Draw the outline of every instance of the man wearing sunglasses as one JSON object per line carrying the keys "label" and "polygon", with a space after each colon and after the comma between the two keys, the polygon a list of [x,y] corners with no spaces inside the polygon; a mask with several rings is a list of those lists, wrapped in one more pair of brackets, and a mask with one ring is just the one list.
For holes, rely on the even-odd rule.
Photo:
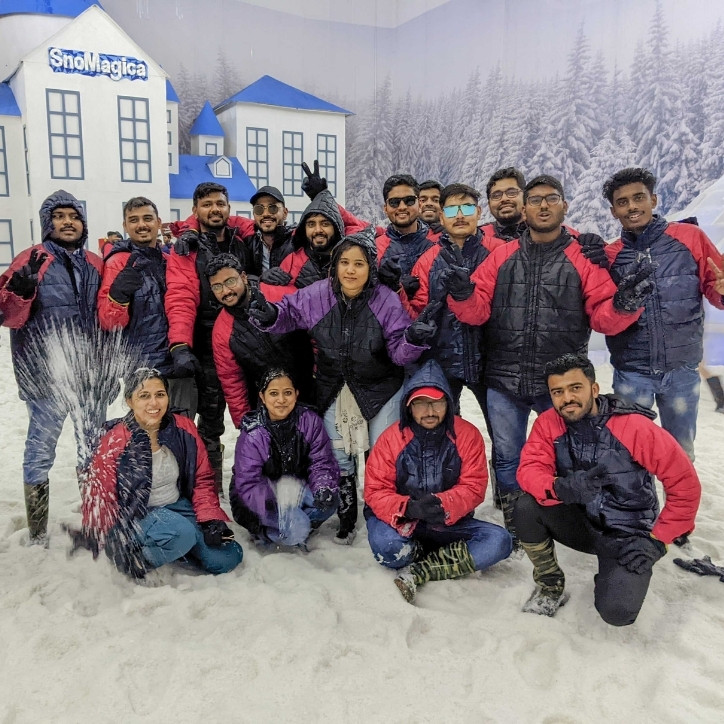
{"label": "man wearing sunglasses", "polygon": [[507,528],[515,535],[512,519],[516,500],[521,494],[516,475],[531,409],[539,413],[552,406],[543,373],[546,363],[566,352],[581,353],[586,351],[592,328],[604,334],[618,334],[635,322],[652,287],[649,277],[654,269],[647,263],[634,270],[616,287],[608,272],[586,258],[581,247],[562,223],[568,208],[560,180],[543,174],[529,182],[524,189],[523,204],[528,226],[519,238],[496,248],[472,274],[461,264],[451,264],[443,274],[449,307],[461,322],[471,325],[485,324],[487,402],[496,454],[495,460],[496,480]]}

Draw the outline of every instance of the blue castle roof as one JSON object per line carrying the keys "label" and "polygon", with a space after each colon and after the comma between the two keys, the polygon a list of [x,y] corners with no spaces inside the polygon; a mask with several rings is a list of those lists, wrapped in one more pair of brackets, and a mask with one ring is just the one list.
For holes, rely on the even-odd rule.
{"label": "blue castle roof", "polygon": [[3,0],[0,3],[0,15],[23,14],[42,14],[75,17],[82,13],[89,7],[95,5],[102,8],[100,3],[93,0]]}
{"label": "blue castle roof", "polygon": [[178,103],[180,102],[177,94],[170,81],[167,78],[166,83],[166,100],[170,102],[174,102]]}
{"label": "blue castle roof", "polygon": [[193,136],[197,135],[224,136],[224,132],[209,102],[207,101],[190,129],[190,135]]}
{"label": "blue castle roof", "polygon": [[20,116],[21,114],[12,90],[7,83],[0,83],[0,116]]}
{"label": "blue castle roof", "polygon": [[264,76],[216,106],[217,109],[235,103],[254,103],[305,110],[323,111],[351,115],[352,112],[335,105],[278,80],[268,75]]}
{"label": "blue castle roof", "polygon": [[208,164],[217,157],[207,156],[179,155],[179,174],[169,174],[170,197],[176,199],[192,199],[194,190],[199,183],[206,182],[220,183],[227,188],[230,200],[237,201],[249,201],[256,189],[238,160],[234,157],[226,157],[232,164],[232,178],[218,178],[212,175]]}

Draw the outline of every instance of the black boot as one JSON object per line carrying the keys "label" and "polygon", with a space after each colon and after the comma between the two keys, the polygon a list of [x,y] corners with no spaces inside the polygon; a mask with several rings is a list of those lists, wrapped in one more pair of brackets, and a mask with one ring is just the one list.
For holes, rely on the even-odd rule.
{"label": "black boot", "polygon": [[513,552],[520,550],[520,543],[513,520],[516,500],[524,494],[521,490],[517,490],[505,493],[498,491],[498,498],[499,498],[504,518],[504,526],[513,538]]}
{"label": "black boot", "polygon": [[37,485],[32,485],[24,484],[24,491],[30,544],[34,544],[47,545],[47,526],[49,514],[49,481],[46,481]]}
{"label": "black boot", "polygon": [[355,474],[340,477],[339,490],[340,501],[337,512],[340,523],[339,529],[334,538],[335,543],[343,545],[351,545],[356,535],[355,527],[358,515],[357,480]]}
{"label": "black boot", "polygon": [[716,405],[715,412],[724,413],[724,390],[720,378],[717,376],[713,376],[706,379],[706,382],[714,398]]}
{"label": "black boot", "polygon": [[218,449],[214,450],[208,450],[209,461],[214,473],[215,488],[218,496],[222,498],[224,494],[223,487],[223,461],[224,445],[220,443]]}

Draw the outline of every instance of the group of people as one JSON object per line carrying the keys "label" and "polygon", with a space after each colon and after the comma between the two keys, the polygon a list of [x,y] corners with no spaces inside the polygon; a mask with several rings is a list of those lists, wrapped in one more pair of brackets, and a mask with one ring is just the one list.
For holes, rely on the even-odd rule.
{"label": "group of people", "polygon": [[[351,544],[357,532],[359,484],[363,482],[365,519],[370,547],[378,563],[398,571],[394,583],[408,602],[422,584],[486,569],[521,548],[533,564],[536,587],[523,610],[551,615],[568,599],[554,541],[599,557],[595,606],[608,624],[630,625],[642,607],[655,561],[692,532],[701,490],[693,463],[705,298],[724,309],[722,258],[696,224],[668,222],[656,213],[655,178],[644,168],[622,169],[602,187],[623,232],[612,244],[564,225],[567,204],[560,180],[545,174],[528,181],[512,166],[495,171],[484,190],[493,222],[481,225],[481,193],[466,184],[419,183],[407,173],[389,177],[381,190],[389,226],[376,228],[337,205],[315,163],[314,170],[303,164],[309,204],[296,227],[287,225],[285,200],[278,188],[263,186],[252,197],[253,219],[230,216],[227,189],[213,182],[197,186],[190,218],[170,225],[177,240],[167,255],[157,245],[161,222],[152,200],[135,196],[124,205],[124,238],[103,249],[103,260],[85,249],[87,230],[82,205],[63,190],[52,195],[40,208],[44,242],[20,253],[0,279],[0,309],[11,332],[14,369],[30,419],[23,469],[30,541],[43,542],[47,536],[49,474],[67,408],[54,392],[52,369],[27,370],[51,324],[122,334],[140,364],[125,376],[126,417],[106,423],[91,456],[78,457],[84,527],[71,533],[76,545],[107,554],[120,570],[138,580],[160,565],[183,558],[215,574],[233,569],[243,556],[219,501],[224,482],[222,437],[226,405],[239,432],[228,494],[233,517],[261,548],[308,548],[309,537],[337,511],[336,543]],[[470,389],[482,410],[491,441],[490,474],[505,527],[474,518],[488,486],[489,470],[482,434],[459,414],[462,387]],[[591,329],[605,333],[614,369],[614,395],[601,395],[586,353]],[[662,481],[667,499],[660,513],[653,476]],[[85,390],[98,410],[105,391]],[[531,409],[539,415],[527,437]],[[652,423],[655,400],[662,426]]]}

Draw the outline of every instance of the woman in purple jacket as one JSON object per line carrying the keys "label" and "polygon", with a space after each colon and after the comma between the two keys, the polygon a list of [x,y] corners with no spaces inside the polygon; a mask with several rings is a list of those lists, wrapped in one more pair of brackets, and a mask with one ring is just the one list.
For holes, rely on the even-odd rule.
{"label": "woman in purple jacket", "polygon": [[230,499],[234,520],[252,533],[257,543],[305,547],[308,535],[333,514],[338,502],[339,469],[321,418],[311,409],[297,401],[298,392],[288,372],[277,367],[268,371],[262,379],[259,394],[262,404],[258,409],[244,416],[241,425],[241,433],[236,446],[233,480],[230,490]]}
{"label": "woman in purple jacket", "polygon": [[339,519],[340,527],[334,539],[337,544],[352,544],[357,516],[356,457],[371,447],[382,432],[398,419],[400,391],[404,375],[403,366],[418,359],[436,333],[436,326],[424,309],[416,322],[412,323],[397,294],[377,281],[376,254],[373,229],[369,227],[342,240],[333,251],[329,277],[284,297],[278,305],[270,304],[257,289],[253,292],[249,315],[260,328],[273,333],[284,333],[299,329],[308,330],[315,352],[315,379],[317,402],[341,470]]}

